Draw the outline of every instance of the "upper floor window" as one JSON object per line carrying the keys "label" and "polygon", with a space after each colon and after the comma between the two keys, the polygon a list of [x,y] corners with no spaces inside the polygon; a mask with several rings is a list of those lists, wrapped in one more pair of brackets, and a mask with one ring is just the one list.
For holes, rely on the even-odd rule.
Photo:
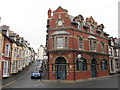
{"label": "upper floor window", "polygon": [[97,49],[97,42],[96,41],[92,41],[91,39],[90,44],[90,50],[92,51],[96,51]]}
{"label": "upper floor window", "polygon": [[114,56],[117,57],[118,55],[118,49],[114,49]]}
{"label": "upper floor window", "polygon": [[112,48],[109,48],[109,53],[111,57],[112,55]]}
{"label": "upper floor window", "polygon": [[54,50],[54,36],[52,42],[53,48]]}
{"label": "upper floor window", "polygon": [[78,41],[79,47],[79,49],[82,50],[83,48],[83,40],[80,36]]}
{"label": "upper floor window", "polygon": [[82,23],[78,22],[78,29],[81,29],[81,24]]}
{"label": "upper floor window", "polygon": [[93,50],[96,51],[97,45],[96,41],[93,41]]}
{"label": "upper floor window", "polygon": [[104,49],[104,43],[102,41],[101,46],[101,52],[104,52],[105,47]]}
{"label": "upper floor window", "polygon": [[91,24],[90,27],[90,33],[94,33],[94,28]]}
{"label": "upper floor window", "polygon": [[69,47],[68,46],[68,39],[69,38],[65,37],[65,48]]}
{"label": "upper floor window", "polygon": [[6,57],[10,57],[11,51],[11,46],[8,44],[6,44],[5,47],[5,55]]}
{"label": "upper floor window", "polygon": [[102,60],[101,63],[101,70],[107,70],[107,61],[106,60]]}
{"label": "upper floor window", "polygon": [[17,56],[17,48],[15,48],[14,51],[14,58],[18,57]]}
{"label": "upper floor window", "polygon": [[62,41],[64,41],[63,37],[57,37],[56,40],[56,48],[59,49],[60,49],[64,48],[64,42]]}

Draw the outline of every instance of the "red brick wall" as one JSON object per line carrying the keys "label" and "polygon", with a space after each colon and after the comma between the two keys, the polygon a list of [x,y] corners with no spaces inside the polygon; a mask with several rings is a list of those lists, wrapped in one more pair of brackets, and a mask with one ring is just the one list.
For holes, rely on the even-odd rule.
{"label": "red brick wall", "polygon": [[[50,22],[50,27],[47,29],[57,29],[55,30],[51,30],[48,32],[50,35],[54,32],[62,29],[59,29],[61,28],[56,26],[56,20],[57,22],[58,18],[60,14],[65,23],[64,22],[63,27],[72,27],[76,28],[76,30],[71,30],[67,29],[63,30],[66,31],[70,33],[68,40],[68,49],[74,49],[78,50],[78,36],[83,36],[84,44],[84,50],[82,51],[90,51],[89,48],[89,41],[88,37],[91,35],[95,37],[96,37],[97,41],[97,53],[102,53],[101,52],[101,42],[104,42],[105,46],[105,53],[108,53],[108,40],[104,39],[105,38],[97,37],[96,35],[100,35],[100,33],[98,33],[94,28],[95,35],[85,33],[83,32],[79,32],[79,30],[77,31],[77,25],[72,25],[67,13],[64,9],[60,8],[58,8],[53,14],[53,16],[51,18],[49,24]],[[100,76],[104,76],[109,75],[109,67],[107,71],[101,71],[101,70],[100,66],[101,68],[100,62],[102,59],[106,59],[108,63],[109,57],[105,55],[99,54],[95,55],[96,53],[91,53],[93,54],[87,53],[82,53],[81,52],[82,56],[86,58],[87,62],[87,67],[88,67],[87,71],[78,72],[78,70],[74,75],[74,69],[76,72],[76,68],[72,67],[72,69],[67,69],[67,79],[70,80],[74,80],[74,78],[77,79],[84,79],[91,78],[91,62],[94,57],[97,61],[97,74],[98,78]],[[59,57],[65,57],[65,58],[69,64],[70,65],[71,65],[75,62],[77,54],[81,53],[80,52],[69,52],[65,53],[63,49],[63,54],[59,55],[58,53],[60,52],[50,52],[49,55],[49,64],[53,64],[56,58]],[[51,71],[49,74],[49,78],[50,80],[54,80],[55,78],[55,72],[52,73],[51,65],[50,67],[50,71]],[[48,50],[52,49],[52,38],[49,38],[49,46]],[[88,28],[87,32],[91,31]],[[83,31],[86,31],[86,29],[83,29]],[[52,58],[50,58],[50,55],[52,55]],[[93,22],[96,23],[97,26],[97,22]],[[68,56],[71,55],[71,57]],[[92,19],[91,17],[90,19]],[[63,34],[62,36],[64,36]]]}

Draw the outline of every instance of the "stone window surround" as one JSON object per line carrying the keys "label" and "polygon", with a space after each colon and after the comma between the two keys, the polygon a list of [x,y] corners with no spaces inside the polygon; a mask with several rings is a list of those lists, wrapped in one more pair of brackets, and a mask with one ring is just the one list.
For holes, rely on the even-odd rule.
{"label": "stone window surround", "polygon": [[[67,49],[69,47],[69,42],[68,41],[69,41],[69,39],[67,35],[64,35],[65,36],[59,35],[59,36],[54,36],[52,37],[52,50],[54,50],[57,49],[57,46],[56,46],[56,38],[63,37],[63,39],[64,41],[63,42],[64,45],[63,45],[63,48],[60,49]],[[67,47],[65,47],[65,38],[67,37],[67,43],[68,44]],[[53,45],[53,38],[54,38],[54,45]],[[53,47],[54,46],[54,47]]]}
{"label": "stone window surround", "polygon": [[[89,42],[89,49],[90,51],[95,52],[99,51],[98,50],[98,45],[97,47],[98,43],[97,40],[90,39]],[[90,41],[92,42],[92,46],[94,41],[95,43],[96,41],[96,50],[95,50],[91,50]],[[92,49],[93,49],[93,45],[92,47]]]}
{"label": "stone window surround", "polygon": [[[78,38],[78,49],[80,50],[84,50],[84,37],[80,36]],[[83,41],[82,45],[82,49],[80,49],[79,44],[79,39],[82,39]]]}

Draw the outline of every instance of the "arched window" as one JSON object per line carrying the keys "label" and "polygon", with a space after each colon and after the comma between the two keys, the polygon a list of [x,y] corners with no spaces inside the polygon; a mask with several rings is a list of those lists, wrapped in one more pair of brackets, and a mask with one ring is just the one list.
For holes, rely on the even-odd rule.
{"label": "arched window", "polygon": [[76,64],[76,70],[87,70],[87,63],[86,59],[82,57],[83,58],[78,59],[77,57]]}
{"label": "arched window", "polygon": [[107,70],[107,61],[106,60],[102,60],[101,63],[101,70]]}

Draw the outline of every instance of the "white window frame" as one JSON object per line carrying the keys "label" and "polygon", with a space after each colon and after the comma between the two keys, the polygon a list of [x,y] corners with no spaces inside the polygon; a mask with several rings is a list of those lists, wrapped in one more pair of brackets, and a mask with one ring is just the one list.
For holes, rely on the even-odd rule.
{"label": "white window frame", "polygon": [[[11,55],[11,48],[10,44],[6,43],[5,46],[5,57],[10,57]],[[6,47],[7,45],[8,47],[9,48]]]}

